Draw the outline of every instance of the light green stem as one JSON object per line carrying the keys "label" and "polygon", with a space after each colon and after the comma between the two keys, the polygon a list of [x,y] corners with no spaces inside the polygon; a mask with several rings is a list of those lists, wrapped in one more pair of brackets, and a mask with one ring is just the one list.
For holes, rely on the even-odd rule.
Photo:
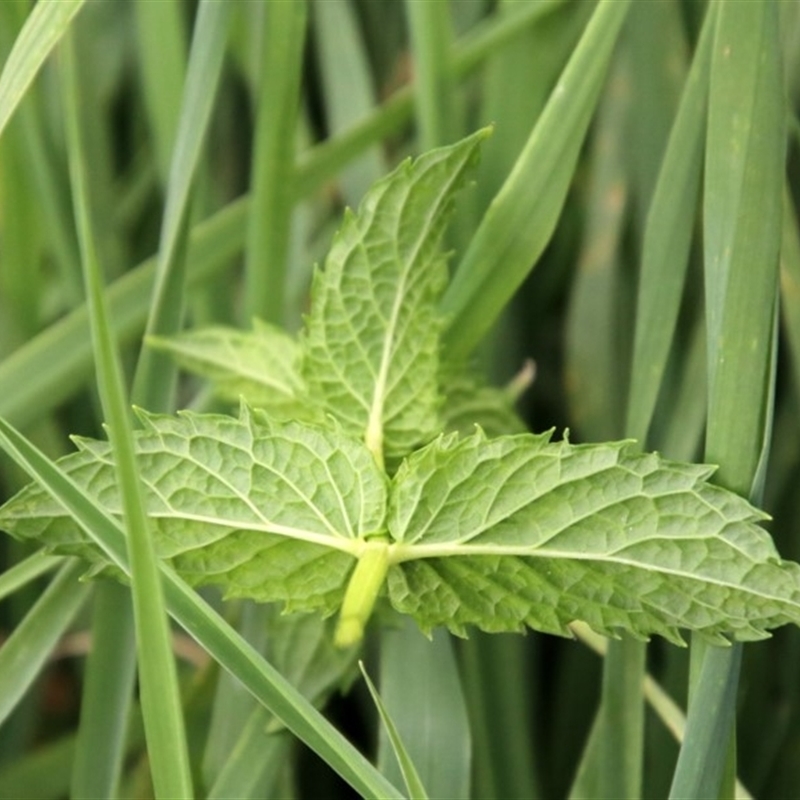
{"label": "light green stem", "polygon": [[345,648],[357,644],[363,637],[365,626],[372,612],[379,592],[384,582],[389,566],[389,547],[387,542],[374,542],[369,544],[367,549],[359,559],[346,591],[334,637],[336,647]]}

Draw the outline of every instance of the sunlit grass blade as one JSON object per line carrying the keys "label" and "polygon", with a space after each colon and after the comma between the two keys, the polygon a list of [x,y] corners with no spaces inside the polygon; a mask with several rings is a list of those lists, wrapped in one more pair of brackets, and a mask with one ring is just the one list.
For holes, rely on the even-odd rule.
{"label": "sunlit grass blade", "polygon": [[[402,798],[402,794],[390,783],[278,672],[219,615],[165,565],[161,564],[169,612],[208,652],[299,738],[317,753],[364,797],[390,800]],[[95,542],[124,573],[130,574],[123,531],[119,523],[83,495],[79,487],[4,420],[0,417],[0,447],[61,503]]]}
{"label": "sunlit grass blade", "polygon": [[[189,205],[192,185],[209,121],[222,68],[231,4],[202,0],[197,13],[175,146],[171,161],[165,207],[161,227],[155,283],[146,330],[150,335],[169,335],[180,330],[185,290]],[[145,348],[140,355],[132,395],[136,402],[151,410],[171,410],[176,366],[165,354]]]}
{"label": "sunlit grass blade", "polygon": [[84,0],[41,0],[32,10],[16,40],[0,75],[0,135],[43,63],[66,31],[72,19],[82,7]]}
{"label": "sunlit grass blade", "polygon": [[0,648],[0,721],[4,721],[36,678],[56,644],[90,594],[92,587],[78,581],[86,566],[82,563],[71,558],[65,562],[38,601]]}
{"label": "sunlit grass blade", "polygon": [[506,304],[539,258],[556,225],[573,176],[577,159],[602,86],[616,39],[629,7],[628,1],[601,0],[561,76],[517,163],[487,212],[458,268],[442,303],[442,310],[453,317],[445,340],[453,358],[465,358],[489,330]]}
{"label": "sunlit grass blade", "polygon": [[703,27],[664,156],[645,225],[642,259],[638,290],[634,345],[625,433],[645,445],[649,428],[674,336],[689,257],[691,238],[697,216],[697,205],[701,174],[711,49],[714,27],[715,7],[711,5]]}
{"label": "sunlit grass blade", "polygon": [[[409,796],[412,800],[427,800],[428,795],[412,759],[405,745],[398,729],[364,667],[363,662],[359,662],[360,669],[379,714],[386,736],[403,777]],[[453,798],[463,796],[452,791],[452,786],[449,790]],[[418,714],[421,707],[416,706],[415,710]]]}
{"label": "sunlit grass blade", "polygon": [[[82,258],[99,391],[105,416],[110,425],[109,434],[121,493],[130,564],[141,698],[156,797],[192,798],[193,792],[177,677],[161,583],[135,460],[132,430],[119,358],[109,325],[102,278],[96,252],[89,204],[87,167],[79,110],[81,102],[72,41],[68,36],[63,53],[64,87],[68,153],[77,228]],[[119,692],[112,692],[126,709],[125,690],[131,687],[122,685]],[[122,731],[117,727],[118,754],[111,761],[111,768],[121,755]],[[114,636],[116,627],[105,625],[104,630]]]}
{"label": "sunlit grass blade", "polygon": [[[407,755],[416,767],[416,777],[433,797],[469,798],[470,794],[471,770],[471,739],[466,707],[454,656],[451,638],[443,631],[436,631],[431,641],[423,637],[414,624],[407,620],[401,628],[384,631],[381,640],[380,684],[383,703],[407,749]],[[402,761],[393,758],[396,745],[388,728],[380,733],[378,759],[380,770],[396,784],[402,776],[408,788],[411,777]],[[413,684],[408,681],[409,672],[417,677]]]}

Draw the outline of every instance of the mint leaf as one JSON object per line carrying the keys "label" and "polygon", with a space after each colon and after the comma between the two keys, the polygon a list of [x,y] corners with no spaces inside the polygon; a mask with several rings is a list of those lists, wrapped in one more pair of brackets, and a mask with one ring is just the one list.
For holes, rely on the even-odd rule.
{"label": "mint leaf", "polygon": [[766,517],[740,497],[706,482],[713,468],[669,462],[653,454],[634,453],[624,442],[584,446],[550,441],[550,434],[507,436],[488,441],[481,432],[467,439],[443,437],[407,458],[392,482],[387,525],[396,544],[388,575],[389,598],[397,610],[413,615],[424,630],[441,624],[462,635],[469,624],[491,631],[534,629],[566,635],[570,621],[582,619],[598,632],[613,636],[624,630],[643,638],[655,632],[680,643],[679,628],[690,628],[719,644],[727,634],[742,640],[764,638],[766,628],[800,620],[800,565],[780,560],[768,534],[755,523]]}
{"label": "mint leaf", "polygon": [[446,378],[443,384],[444,401],[441,413],[443,429],[447,432],[458,432],[465,435],[472,434],[478,425],[488,436],[526,432],[526,426],[515,410],[515,397],[508,390],[489,386],[477,376],[459,372]]}
{"label": "mint leaf", "polygon": [[297,342],[279,327],[254,319],[252,331],[243,331],[223,326],[215,326],[181,333],[172,337],[148,337],[148,346],[168,352],[185,369],[210,380],[216,393],[223,399],[238,404],[242,397],[249,405],[267,409],[277,416],[309,419],[315,416],[308,403],[308,392],[300,371],[301,351]]}
{"label": "mint leaf", "polygon": [[[274,422],[244,409],[239,419],[223,415],[183,413],[176,417],[141,414],[145,429],[136,433],[137,456],[159,557],[170,560],[178,571],[192,583],[219,583],[229,596],[246,596],[262,601],[284,600],[289,608],[335,611],[341,603],[345,584],[366,537],[382,529],[386,503],[386,482],[364,445],[339,432],[293,422]],[[87,540],[65,511],[36,485],[30,485],[0,509],[0,527],[20,538],[36,538],[60,552],[75,553],[103,565],[102,556]],[[106,509],[120,515],[120,504],[108,443],[77,439],[79,451],[60,460],[58,465]]]}
{"label": "mint leaf", "polygon": [[347,431],[364,440],[382,465],[384,455],[397,458],[433,437],[440,429],[439,341],[442,324],[436,305],[447,279],[446,259],[441,251],[441,240],[454,194],[463,181],[465,172],[477,159],[479,143],[489,134],[485,129],[452,146],[435,150],[405,163],[369,190],[356,215],[349,212],[334,240],[323,271],[317,270],[313,279],[311,307],[303,343],[306,354],[302,370],[312,397],[318,398]]}

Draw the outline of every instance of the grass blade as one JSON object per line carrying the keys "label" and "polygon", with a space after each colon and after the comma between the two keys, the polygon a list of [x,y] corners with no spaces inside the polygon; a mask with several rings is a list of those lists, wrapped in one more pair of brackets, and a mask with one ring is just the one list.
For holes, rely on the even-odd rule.
{"label": "grass blade", "polygon": [[34,681],[63,633],[91,592],[91,586],[78,581],[86,566],[73,559],[65,562],[40,598],[0,649],[0,722],[5,720]]}
{"label": "grass blade", "polygon": [[2,572],[0,576],[0,600],[4,599],[33,580],[63,564],[64,558],[60,556],[50,556],[42,549],[27,558]]}
{"label": "grass blade", "polygon": [[418,146],[423,151],[444,145],[455,139],[458,133],[453,80],[450,61],[451,44],[450,17],[450,6],[446,3],[420,3],[409,0],[405,5],[410,33],[412,53],[414,61],[416,118],[418,131]]}
{"label": "grass blade", "polygon": [[[148,335],[169,335],[179,330],[182,318],[185,289],[187,223],[191,188],[209,120],[221,71],[231,8],[230,4],[202,0],[197,14],[175,147],[171,163],[165,208],[162,222],[155,282],[146,330]],[[140,405],[154,411],[171,409],[175,369],[174,362],[163,353],[145,348],[141,354],[134,381],[133,398]]]}
{"label": "grass blade", "polygon": [[43,63],[66,31],[72,19],[82,7],[84,0],[40,0],[32,10],[15,42],[0,76],[0,136],[8,122]]}
{"label": "grass blade", "polygon": [[248,224],[245,275],[248,318],[255,316],[276,324],[282,324],[285,310],[286,268],[291,215],[293,207],[294,156],[301,76],[302,56],[307,14],[306,0],[297,0],[291,3],[268,3],[265,7],[263,48],[258,90],[258,115],[255,132],[254,159],[251,174],[251,204]]}
{"label": "grass blade", "polygon": [[[381,639],[380,685],[383,702],[401,737],[407,744],[409,758],[417,767],[419,778],[432,798],[466,798],[470,797],[471,740],[466,708],[452,647],[451,637],[442,630],[435,631],[432,641],[427,640],[410,620],[405,620],[402,628],[386,630]],[[380,734],[378,760],[380,770],[396,784],[401,776],[408,782],[404,766],[394,759],[391,732]],[[416,675],[413,684],[408,681],[408,674]]]}
{"label": "grass blade", "polygon": [[[72,42],[68,37],[64,54],[64,81],[68,151],[77,229],[82,257],[99,390],[105,416],[111,425],[109,433],[122,498],[130,564],[141,698],[156,797],[192,798],[193,792],[177,677],[161,583],[137,470],[131,426],[119,359],[110,330],[101,275],[96,255],[89,205],[87,172],[79,111],[81,101]],[[124,696],[124,685],[118,695]]]}
{"label": "grass blade", "polygon": [[572,179],[577,159],[602,86],[616,39],[629,7],[627,0],[601,0],[514,168],[484,217],[460,264],[442,302],[442,310],[453,317],[445,341],[453,358],[465,358],[484,336],[537,260],[552,235]]}
{"label": "grass blade", "polygon": [[644,445],[662,381],[677,322],[688,262],[692,232],[697,215],[697,205],[702,167],[708,81],[715,15],[713,5],[707,15],[668,142],[645,225],[642,259],[637,302],[637,312],[626,426],[626,433]]}
{"label": "grass blade", "polygon": [[413,800],[427,800],[428,795],[400,734],[380,696],[364,667],[363,662],[359,662],[359,666],[371,696],[376,706],[393,753],[401,771],[409,796]]}
{"label": "grass blade", "polygon": [[[760,495],[760,474],[770,434],[775,364],[777,290],[783,174],[784,114],[777,7],[771,3],[743,4],[719,3],[711,66],[705,176],[704,227],[709,393],[705,459],[720,466],[717,479],[724,485],[757,500]],[[732,758],[735,693],[741,656],[740,645],[724,651],[693,642],[689,708],[686,736],[673,780],[671,797],[715,797],[732,793],[736,759]]]}

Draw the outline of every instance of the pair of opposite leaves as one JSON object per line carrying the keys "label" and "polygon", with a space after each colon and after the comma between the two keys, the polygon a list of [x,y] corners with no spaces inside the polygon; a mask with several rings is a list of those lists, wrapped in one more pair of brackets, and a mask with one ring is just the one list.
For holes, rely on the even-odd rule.
{"label": "pair of opposite leaves", "polygon": [[[136,434],[138,462],[157,550],[190,582],[220,584],[229,595],[284,602],[289,610],[341,612],[336,641],[343,646],[359,642],[378,596],[385,590],[394,609],[412,615],[425,631],[440,624],[461,635],[469,624],[491,631],[534,629],[563,635],[577,618],[603,634],[661,635],[681,643],[680,628],[688,628],[715,642],[763,638],[768,628],[800,620],[800,565],[781,561],[768,534],[758,524],[765,516],[738,496],[706,482],[713,468],[665,461],[654,454],[639,454],[627,443],[575,445],[528,433],[488,436],[483,431],[518,427],[509,397],[440,359],[441,316],[437,307],[448,276],[440,242],[452,200],[488,131],[405,163],[371,189],[356,215],[348,213],[312,289],[312,308],[299,343],[268,325],[257,324],[250,333],[213,329],[154,344],[171,349],[183,364],[213,379],[224,395],[244,395],[258,410],[243,405],[239,417],[215,414],[139,415],[144,426]],[[57,502],[33,484],[0,508],[0,528],[104,565],[103,556]],[[109,444],[80,438],[77,451],[58,464],[92,498],[112,514],[122,513]],[[484,424],[471,435],[440,431],[464,428],[466,422]]]}

